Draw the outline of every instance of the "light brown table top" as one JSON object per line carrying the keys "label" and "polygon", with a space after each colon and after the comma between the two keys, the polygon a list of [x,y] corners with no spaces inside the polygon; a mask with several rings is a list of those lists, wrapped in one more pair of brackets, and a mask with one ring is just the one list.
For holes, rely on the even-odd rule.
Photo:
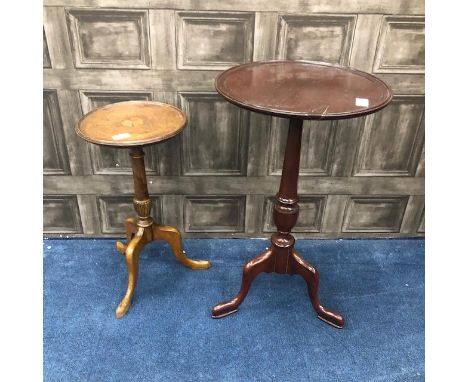
{"label": "light brown table top", "polygon": [[174,106],[158,102],[142,101],[127,101],[112,104],[96,109],[82,117],[76,126],[76,132],[82,138],[88,141],[96,144],[125,147],[145,145],[166,140],[176,135],[186,126],[187,120],[185,114],[180,110]]}
{"label": "light brown table top", "polygon": [[307,119],[340,119],[356,117],[372,113],[385,107],[392,99],[392,91],[382,80],[370,74],[352,68],[324,63],[307,61],[275,61],[253,62],[233,67],[223,72],[216,78],[215,87],[220,94],[230,102],[246,109],[274,116]]}

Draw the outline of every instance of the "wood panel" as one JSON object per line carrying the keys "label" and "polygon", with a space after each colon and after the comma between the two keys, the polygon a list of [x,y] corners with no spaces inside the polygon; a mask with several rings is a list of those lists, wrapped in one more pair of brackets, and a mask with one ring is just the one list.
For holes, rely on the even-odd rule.
{"label": "wood panel", "polygon": [[186,232],[243,232],[245,221],[245,196],[186,196],[184,206],[184,224]]}
{"label": "wood panel", "polygon": [[217,93],[209,92],[203,92],[197,93],[179,92],[181,108],[186,114],[189,122],[182,134],[182,167],[184,175],[207,175],[211,174],[222,175],[244,175],[246,171],[246,142],[248,131],[248,113],[224,101]]}
{"label": "wood panel", "polygon": [[343,223],[343,232],[360,232],[364,231],[377,232],[399,232],[407,202],[407,197],[350,197],[348,202]]}
{"label": "wood panel", "polygon": [[385,109],[366,118],[362,131],[354,175],[361,176],[377,175],[382,176],[414,176],[416,171],[424,140],[424,97],[396,96],[390,105]]}
{"label": "wood panel", "polygon": [[288,122],[241,110],[218,97],[213,82],[222,70],[243,62],[289,58],[326,61],[348,65],[376,74],[392,87],[396,97],[389,107],[372,116],[336,122],[304,122],[299,187],[301,209],[295,234],[300,237],[424,236],[424,117],[424,53],[425,33],[424,2],[417,0],[350,1],[340,0],[269,0],[228,2],[219,0],[44,0],[43,53],[44,111],[44,231],[50,234],[105,236],[122,235],[125,217],[133,215],[131,199],[133,184],[128,151],[90,145],[75,135],[74,127],[80,117],[94,108],[119,101],[142,99],[165,102],[182,108],[188,117],[189,124],[179,136],[145,149],[149,191],[154,201],[153,213],[157,221],[178,226],[186,237],[268,237],[274,229],[272,218],[273,197],[278,189]]}
{"label": "wood panel", "polygon": [[394,73],[398,72],[405,73],[424,73],[425,59],[425,30],[424,17],[401,17],[387,16],[383,18],[377,53],[375,58],[374,69],[374,73]]}
{"label": "wood panel", "polygon": [[418,230],[416,230],[420,233],[424,233],[425,231],[425,212],[424,209],[418,226]]}
{"label": "wood panel", "polygon": [[254,17],[253,13],[187,12],[177,12],[177,68],[182,69],[194,69],[223,70],[235,65],[251,61],[253,48],[253,35]]}
{"label": "wood panel", "polygon": [[70,169],[63,130],[63,125],[57,97],[57,92],[52,90],[47,90],[43,92],[43,170],[45,175],[56,175],[61,174],[66,175],[70,175]]}
{"label": "wood panel", "polygon": [[356,17],[347,15],[280,15],[279,19],[277,55],[278,59],[307,60],[327,62],[343,64],[348,64]]}
{"label": "wood panel", "polygon": [[78,208],[77,197],[74,195],[45,195],[43,199],[43,224],[45,233],[81,233],[82,231],[80,216]]}
{"label": "wood panel", "polygon": [[70,39],[71,41],[75,67],[80,68],[122,68],[145,69],[150,67],[150,59],[148,37],[148,11],[99,9],[87,10],[74,10],[67,11]]}
{"label": "wood panel", "polygon": [[50,59],[49,50],[45,34],[45,32],[43,29],[43,68],[52,68]]}

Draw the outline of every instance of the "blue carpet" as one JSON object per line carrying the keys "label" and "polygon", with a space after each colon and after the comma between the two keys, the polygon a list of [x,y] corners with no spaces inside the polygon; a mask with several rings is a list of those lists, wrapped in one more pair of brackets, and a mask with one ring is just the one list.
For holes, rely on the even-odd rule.
{"label": "blue carpet", "polygon": [[216,303],[234,296],[238,291],[243,263],[266,248],[269,242],[265,240],[221,239],[213,240],[185,240],[186,251],[194,258],[211,260],[214,267],[205,271],[193,271],[180,265],[171,254],[166,243],[156,242],[146,247],[141,256],[139,281],[131,309],[121,321],[114,318],[114,311],[126,289],[127,275],[124,257],[115,251],[114,240],[44,240],[44,381],[307,381],[424,381],[424,239],[352,240],[298,240],[296,247],[301,255],[315,265],[320,272],[320,295],[323,305],[344,315],[346,322],[344,330],[336,329],[317,319],[309,300],[304,281],[298,276],[262,274],[255,280],[249,294],[237,313],[223,319],[212,320],[209,309]]}

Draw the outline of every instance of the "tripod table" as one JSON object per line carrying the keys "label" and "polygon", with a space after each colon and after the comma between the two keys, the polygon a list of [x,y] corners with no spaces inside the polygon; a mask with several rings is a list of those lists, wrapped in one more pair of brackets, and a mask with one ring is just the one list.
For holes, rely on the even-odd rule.
{"label": "tripod table", "polygon": [[344,320],[342,316],[327,309],[320,303],[318,293],[319,276],[318,271],[298,254],[294,247],[295,240],[291,232],[297,220],[299,212],[297,190],[303,120],[334,120],[358,117],[373,113],[383,108],[392,101],[392,92],[386,84],[375,76],[347,67],[307,61],[267,61],[265,62],[253,62],[233,67],[221,73],[215,80],[215,86],[218,93],[231,103],[248,110],[278,117],[289,118],[289,127],[279,191],[276,195],[273,217],[278,231],[271,236],[271,246],[262,253],[245,264],[239,293],[232,299],[216,305],[212,310],[212,318],[220,318],[236,312],[239,306],[247,295],[252,282],[260,272],[296,274],[302,276],[307,284],[310,300],[320,319],[333,326],[343,328]]}
{"label": "tripod table", "polygon": [[155,240],[163,240],[168,242],[177,260],[187,267],[194,269],[205,269],[210,267],[210,263],[206,261],[189,259],[182,248],[181,234],[177,228],[155,223],[150,215],[152,203],[148,192],[144,160],[143,146],[164,141],[180,133],[186,125],[187,121],[184,113],[176,107],[163,103],[144,101],[128,101],[111,104],[94,110],[84,116],[76,125],[76,133],[82,138],[94,144],[110,146],[118,148],[129,148],[132,166],[134,186],[134,193],[133,204],[137,215],[136,219],[131,217],[126,220],[125,225],[127,244],[118,241],[115,246],[125,257],[128,270],[128,285],[126,293],[116,310],[116,317],[120,318],[128,312],[138,279],[139,255],[145,245]]}

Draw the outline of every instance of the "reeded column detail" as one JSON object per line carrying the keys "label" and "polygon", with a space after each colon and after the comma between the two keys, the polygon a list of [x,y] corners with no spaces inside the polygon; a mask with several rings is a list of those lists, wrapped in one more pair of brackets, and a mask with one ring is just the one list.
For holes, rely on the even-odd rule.
{"label": "reeded column detail", "polygon": [[117,250],[125,256],[128,270],[128,284],[126,292],[116,311],[116,317],[120,318],[126,314],[131,304],[135,289],[138,277],[139,257],[141,251],[145,245],[155,240],[163,240],[168,242],[177,260],[186,266],[193,269],[205,269],[209,268],[211,264],[207,261],[199,260],[193,260],[187,257],[182,248],[182,238],[180,232],[174,227],[155,224],[151,216],[152,202],[149,196],[147,182],[144,160],[144,152],[141,146],[130,148],[130,154],[132,166],[134,185],[134,195],[133,202],[134,208],[137,214],[137,219],[129,218],[125,221],[126,233],[128,243],[125,244],[119,241],[116,244]]}

